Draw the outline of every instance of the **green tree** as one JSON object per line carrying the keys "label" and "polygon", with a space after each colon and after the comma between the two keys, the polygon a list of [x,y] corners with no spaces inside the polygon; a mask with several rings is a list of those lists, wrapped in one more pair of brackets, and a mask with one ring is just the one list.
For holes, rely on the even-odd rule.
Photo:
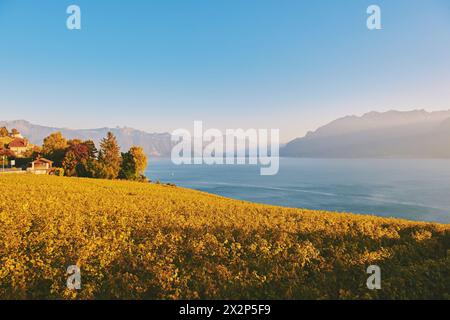
{"label": "green tree", "polygon": [[50,135],[44,139],[44,142],[42,148],[42,152],[45,157],[53,161],[55,166],[60,167],[62,166],[62,162],[64,158],[68,144],[66,139],[62,136],[61,132],[55,132]]}
{"label": "green tree", "polygon": [[100,160],[95,159],[88,162],[88,177],[90,177],[100,179],[106,179],[108,178],[107,171],[104,164],[99,161]]}
{"label": "green tree", "polygon": [[98,161],[99,163],[95,165],[98,171],[96,175],[99,177],[109,179],[116,179],[118,176],[122,162],[120,150],[116,137],[110,132],[108,132],[106,137],[101,141],[100,145],[100,149],[98,157]]}
{"label": "green tree", "polygon": [[134,146],[126,153],[122,153],[122,162],[121,169],[119,175],[120,179],[135,180],[140,180],[145,179],[144,173],[147,166],[147,157],[141,147]]}
{"label": "green tree", "polygon": [[91,140],[87,140],[83,143],[87,146],[89,155],[90,158],[93,159],[97,157],[98,151],[96,147],[94,142]]}
{"label": "green tree", "polygon": [[62,163],[62,168],[64,169],[65,175],[71,177],[78,176],[77,173],[77,168],[79,164],[79,160],[73,150],[68,150],[65,155],[64,159]]}
{"label": "green tree", "polygon": [[132,155],[128,152],[126,153],[122,153],[122,161],[121,168],[119,173],[119,177],[120,179],[133,180],[135,176],[135,172],[134,163]]}

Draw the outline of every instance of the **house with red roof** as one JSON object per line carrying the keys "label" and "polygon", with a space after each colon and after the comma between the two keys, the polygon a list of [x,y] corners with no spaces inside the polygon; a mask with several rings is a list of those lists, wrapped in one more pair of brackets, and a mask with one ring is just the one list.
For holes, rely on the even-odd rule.
{"label": "house with red roof", "polygon": [[47,159],[40,157],[35,160],[36,161],[31,162],[31,167],[27,169],[27,172],[34,174],[49,174],[53,169],[53,162]]}
{"label": "house with red roof", "polygon": [[12,151],[17,157],[21,157],[25,155],[25,153],[33,148],[33,146],[29,143],[27,139],[17,137],[12,140],[8,145],[8,149]]}

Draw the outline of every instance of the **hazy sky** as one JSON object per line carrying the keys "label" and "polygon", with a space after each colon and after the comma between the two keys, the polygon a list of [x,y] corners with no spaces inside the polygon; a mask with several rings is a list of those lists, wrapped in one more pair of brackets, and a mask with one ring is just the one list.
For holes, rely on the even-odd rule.
{"label": "hazy sky", "polygon": [[[44,125],[84,128],[110,126],[128,126],[152,132],[167,131],[182,127],[192,128],[194,120],[203,120],[206,127],[227,128],[280,128],[283,142],[300,135],[338,117],[350,114],[359,115],[372,110],[450,109],[450,1],[446,0],[307,0],[115,0],[0,0],[0,120],[24,119]],[[71,4],[80,5],[82,14],[82,30],[69,31],[66,27],[66,8]],[[369,31],[366,26],[366,9],[371,4],[378,4],[382,11],[382,30]]]}

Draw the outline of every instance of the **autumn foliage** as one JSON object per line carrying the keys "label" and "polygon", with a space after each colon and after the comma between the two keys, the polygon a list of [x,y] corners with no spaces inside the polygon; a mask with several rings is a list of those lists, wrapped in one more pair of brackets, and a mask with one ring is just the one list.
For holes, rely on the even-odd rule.
{"label": "autumn foliage", "polygon": [[[0,205],[0,298],[9,299],[41,298],[50,299],[265,299],[405,299],[450,298],[450,226],[356,215],[292,209],[252,204],[176,187],[132,182],[29,175],[11,176],[0,176]],[[66,287],[66,268],[75,263],[81,268],[82,288],[77,292]],[[380,266],[382,273],[382,290],[368,290],[366,268],[374,264]]]}
{"label": "autumn foliage", "polygon": [[119,145],[115,136],[109,131],[106,137],[100,141],[100,147],[99,151],[92,140],[83,141],[78,139],[66,140],[60,132],[54,132],[44,139],[44,143],[42,147],[42,152],[45,157],[53,161],[55,166],[59,169],[60,175],[65,175],[71,177],[79,177],[109,179],[121,179],[141,181],[148,181],[143,174],[147,166],[147,157],[141,147],[135,146],[131,147],[129,151],[121,154]]}

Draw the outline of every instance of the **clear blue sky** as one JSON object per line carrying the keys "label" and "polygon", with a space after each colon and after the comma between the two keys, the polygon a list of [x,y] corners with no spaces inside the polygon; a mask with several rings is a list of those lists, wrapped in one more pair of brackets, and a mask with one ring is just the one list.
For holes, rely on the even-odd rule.
{"label": "clear blue sky", "polygon": [[[229,128],[280,128],[283,141],[289,140],[338,117],[350,114],[360,114],[373,110],[450,109],[450,0],[307,0],[70,0],[0,0],[0,119],[25,119],[39,124],[77,128],[125,125],[148,131],[169,131],[181,127],[191,128],[194,120],[204,120],[206,127]],[[383,31],[369,31],[366,27],[366,9],[371,3],[381,6]],[[71,4],[80,5],[82,12],[82,31],[66,30],[66,7]]]}

